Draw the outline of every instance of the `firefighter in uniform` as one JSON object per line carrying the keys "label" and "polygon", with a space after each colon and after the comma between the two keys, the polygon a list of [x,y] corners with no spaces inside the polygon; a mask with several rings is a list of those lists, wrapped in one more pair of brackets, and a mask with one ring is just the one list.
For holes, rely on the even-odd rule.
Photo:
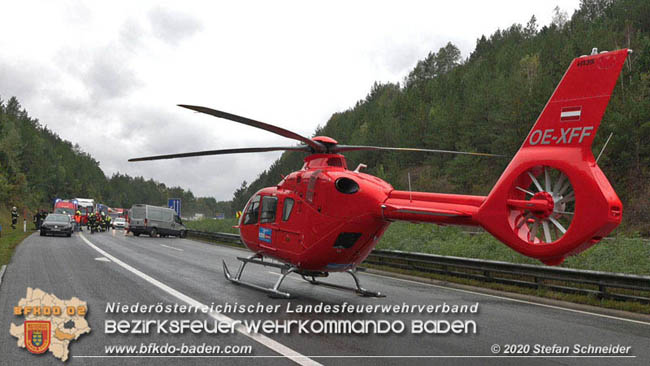
{"label": "firefighter in uniform", "polygon": [[94,228],[96,220],[96,217],[94,213],[89,213],[88,215],[88,219],[87,223],[88,227],[88,230],[92,233],[95,231]]}
{"label": "firefighter in uniform", "polygon": [[17,208],[14,206],[11,211],[11,217],[12,223],[11,225],[12,229],[16,229],[17,219],[18,221],[18,215]]}

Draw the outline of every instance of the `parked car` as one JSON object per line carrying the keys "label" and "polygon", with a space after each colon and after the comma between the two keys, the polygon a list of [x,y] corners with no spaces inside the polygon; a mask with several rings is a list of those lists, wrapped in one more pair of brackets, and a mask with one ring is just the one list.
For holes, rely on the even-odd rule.
{"label": "parked car", "polygon": [[115,229],[124,229],[126,226],[126,222],[125,218],[121,217],[117,217],[112,220],[112,228]]}
{"label": "parked car", "polygon": [[43,236],[50,234],[55,235],[65,235],[69,238],[72,234],[73,228],[72,222],[70,218],[67,214],[49,214],[45,219],[41,225],[40,231],[40,235]]}
{"label": "parked car", "polygon": [[187,233],[187,229],[183,224],[180,218],[175,211],[169,208],[140,204],[135,204],[129,211],[129,230],[136,236],[145,233],[151,237],[155,237],[159,235],[162,237],[171,236],[185,237]]}

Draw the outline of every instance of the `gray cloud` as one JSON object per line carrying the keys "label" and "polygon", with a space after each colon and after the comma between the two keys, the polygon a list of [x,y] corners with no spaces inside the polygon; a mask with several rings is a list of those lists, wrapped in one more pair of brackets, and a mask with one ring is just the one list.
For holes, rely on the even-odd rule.
{"label": "gray cloud", "polygon": [[162,40],[173,45],[177,45],[181,41],[186,38],[191,36],[195,33],[203,28],[201,23],[198,19],[187,14],[172,10],[159,6],[151,9],[149,13],[149,19],[151,23],[153,34]]}
{"label": "gray cloud", "polygon": [[130,69],[128,65],[128,61],[119,50],[108,47],[97,52],[94,56],[92,63],[85,73],[84,77],[84,81],[90,92],[93,99],[99,99],[103,100],[116,98],[124,96],[140,84],[136,76]]}
{"label": "gray cloud", "polygon": [[144,28],[139,22],[134,19],[128,19],[123,23],[119,33],[119,39],[120,45],[129,51],[134,53],[141,49],[144,46],[143,39],[146,34],[146,32]]}
{"label": "gray cloud", "polygon": [[8,99],[12,96],[15,96],[22,100],[30,97],[37,92],[41,83],[46,80],[49,80],[49,73],[45,72],[42,67],[28,62],[14,62],[4,59],[0,59],[0,80],[1,92],[5,95],[0,95],[4,100]]}

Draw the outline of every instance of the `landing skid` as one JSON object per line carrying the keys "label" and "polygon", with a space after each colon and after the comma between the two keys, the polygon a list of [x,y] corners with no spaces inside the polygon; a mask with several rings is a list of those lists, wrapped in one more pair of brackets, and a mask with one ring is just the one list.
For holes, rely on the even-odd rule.
{"label": "landing skid", "polygon": [[335,284],[320,281],[316,280],[314,276],[308,276],[312,278],[310,280],[306,275],[302,275],[302,278],[306,281],[314,285],[320,285],[341,290],[352,291],[364,297],[385,297],[385,295],[381,293],[368,290],[361,287],[360,282],[355,270],[350,269],[345,272],[352,276],[355,282],[356,287],[351,287]]}
{"label": "landing skid", "polygon": [[[241,263],[236,275],[232,276],[224,260],[222,262],[225,278],[234,283],[258,290],[267,293],[270,297],[279,298],[290,298],[291,294],[279,290],[280,286],[287,275],[297,270],[297,268],[292,266],[273,263],[263,261],[263,256],[259,254],[254,254],[247,258],[237,257],[237,259],[241,261]],[[276,282],[273,288],[267,288],[247,282],[242,281],[241,278],[243,271],[247,263],[252,263],[264,266],[270,266],[282,269],[281,270],[281,275]]]}
{"label": "landing skid", "polygon": [[[281,264],[264,261],[262,254],[254,254],[249,257],[236,257],[241,263],[237,273],[233,276],[230,272],[224,260],[222,262],[225,278],[234,283],[261,291],[267,293],[270,297],[277,298],[291,298],[291,294],[283,291],[279,289],[282,283],[287,276],[292,273],[296,273],[301,274],[302,278],[314,285],[320,285],[343,290],[352,291],[364,297],[386,297],[382,293],[367,290],[361,287],[356,271],[350,270],[345,271],[352,276],[355,282],[356,288],[323,282],[316,280],[315,277],[319,275],[312,272],[302,272],[296,267],[286,264]],[[279,268],[282,273],[272,288],[267,288],[248,282],[242,281],[241,278],[244,268],[249,263]]]}

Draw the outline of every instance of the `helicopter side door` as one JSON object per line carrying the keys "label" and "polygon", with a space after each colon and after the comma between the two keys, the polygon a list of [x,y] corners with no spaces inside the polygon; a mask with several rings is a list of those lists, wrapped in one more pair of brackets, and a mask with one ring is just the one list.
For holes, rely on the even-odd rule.
{"label": "helicopter side door", "polygon": [[265,249],[273,252],[283,257],[299,254],[303,249],[302,245],[301,234],[292,224],[296,224],[295,220],[290,221],[294,207],[296,203],[295,199],[284,195],[262,195],[261,200],[259,225],[258,232],[259,246]]}
{"label": "helicopter side door", "polygon": [[261,198],[261,202],[260,217],[258,231],[258,242],[260,246],[272,251],[277,251],[278,249],[275,242],[273,233],[277,230],[277,224],[275,224],[278,203],[278,199],[276,196],[264,195]]}
{"label": "helicopter side door", "polygon": [[281,204],[278,208],[278,216],[277,220],[278,224],[278,229],[274,232],[275,237],[274,238],[277,245],[280,248],[287,254],[299,254],[304,250],[301,231],[297,213],[299,211],[298,207],[300,202],[292,197],[287,196],[282,198]]}

